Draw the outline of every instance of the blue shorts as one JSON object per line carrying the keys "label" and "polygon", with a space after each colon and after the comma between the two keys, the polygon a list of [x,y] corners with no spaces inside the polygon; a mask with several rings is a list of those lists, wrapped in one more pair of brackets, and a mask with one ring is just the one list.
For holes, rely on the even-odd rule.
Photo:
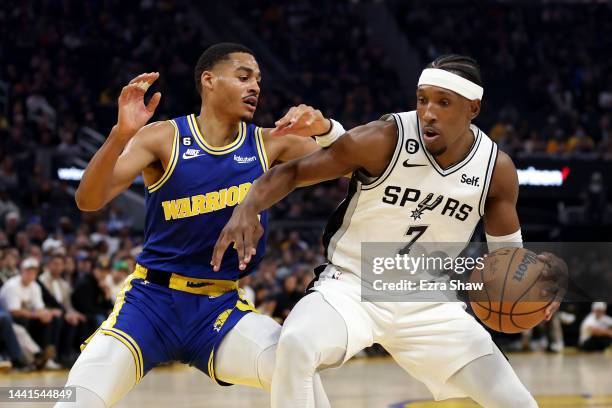
{"label": "blue shorts", "polygon": [[[143,269],[146,275],[146,268],[138,266],[136,271],[127,278],[121,291],[118,295],[113,311],[97,331],[115,337],[127,346],[133,354],[137,371],[137,383],[151,369],[164,362],[179,361],[196,367],[208,375],[218,384],[227,385],[216,378],[214,372],[214,352],[223,338],[245,314],[255,310],[253,306],[239,295],[239,290],[234,289],[212,295],[191,293],[180,289],[173,289],[143,279]],[[215,285],[206,283],[207,292],[211,293]],[[193,284],[183,283],[183,287],[199,287]],[[86,346],[87,340],[82,347]],[[225,282],[232,284],[236,282]]]}

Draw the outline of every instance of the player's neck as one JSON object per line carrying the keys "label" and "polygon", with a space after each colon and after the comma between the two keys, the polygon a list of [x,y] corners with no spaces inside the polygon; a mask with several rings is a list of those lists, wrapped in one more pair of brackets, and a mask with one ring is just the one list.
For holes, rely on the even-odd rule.
{"label": "player's neck", "polygon": [[469,127],[465,133],[455,141],[452,145],[448,146],[446,151],[442,154],[434,158],[440,167],[440,168],[445,169],[453,165],[462,161],[469,153],[475,141],[475,136]]}
{"label": "player's neck", "polygon": [[232,121],[222,116],[216,115],[212,109],[205,109],[203,106],[200,113],[196,118],[196,123],[199,128],[200,132],[205,140],[210,146],[217,147],[222,147],[230,144],[236,139],[240,125],[240,121]]}

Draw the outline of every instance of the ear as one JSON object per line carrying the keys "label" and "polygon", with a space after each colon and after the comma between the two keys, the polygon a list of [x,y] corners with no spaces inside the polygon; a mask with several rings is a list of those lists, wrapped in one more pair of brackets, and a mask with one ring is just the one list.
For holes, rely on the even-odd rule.
{"label": "ear", "polygon": [[211,71],[204,71],[201,76],[200,79],[203,92],[205,89],[209,91],[213,89],[214,77]]}
{"label": "ear", "polygon": [[479,115],[481,107],[481,100],[471,100],[470,103],[469,113],[470,115],[470,120],[473,120]]}

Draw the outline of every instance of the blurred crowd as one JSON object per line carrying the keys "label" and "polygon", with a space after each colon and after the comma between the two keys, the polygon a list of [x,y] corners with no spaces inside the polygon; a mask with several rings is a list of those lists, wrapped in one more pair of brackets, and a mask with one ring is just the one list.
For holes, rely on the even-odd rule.
{"label": "blurred crowd", "polygon": [[5,354],[14,367],[25,369],[70,367],[78,355],[79,346],[104,321],[111,310],[124,280],[135,267],[134,255],[139,250],[134,248],[129,229],[100,220],[93,230],[84,223],[77,228],[66,218],[54,230],[47,230],[35,219],[21,220],[18,213],[10,212],[4,218],[0,232],[0,317],[2,321],[0,355]]}
{"label": "blurred crowd", "polygon": [[413,95],[404,95],[398,85],[399,81],[392,62],[381,47],[371,37],[367,23],[360,15],[357,2],[304,0],[288,2],[281,2],[270,0],[258,1],[244,8],[241,1],[231,1],[236,12],[282,61],[290,70],[289,84],[281,83],[264,79],[263,103],[264,107],[258,118],[261,123],[268,124],[274,122],[273,118],[290,104],[305,103],[318,107],[327,114],[341,121],[346,129],[377,119],[384,113],[406,111],[412,104]]}
{"label": "blurred crowd", "polygon": [[[193,64],[208,43],[182,0],[107,1],[101,2],[8,1],[0,3],[0,274],[0,365],[26,369],[69,367],[77,356],[81,342],[92,333],[110,311],[124,278],[131,272],[142,242],[142,234],[115,203],[96,214],[80,214],[74,205],[73,184],[57,180],[53,170],[60,165],[71,165],[75,156],[88,160],[79,142],[80,130],[86,126],[105,134],[116,121],[116,96],[123,85],[139,72],[160,71],[161,76],[155,88],[164,94],[155,119],[159,120],[195,111],[200,103],[193,84]],[[511,155],[578,155],[591,158],[612,158],[610,123],[612,116],[612,62],[599,57],[612,47],[612,20],[608,5],[548,5],[513,6],[491,3],[477,7],[472,2],[447,4],[449,18],[436,13],[437,2],[419,1],[417,7],[408,7],[402,2],[388,3],[402,29],[425,63],[445,52],[467,53],[481,61],[486,92],[483,113],[478,123]],[[241,1],[227,2],[291,72],[283,82],[263,75],[263,91],[255,121],[268,126],[290,106],[302,102],[316,106],[349,128],[376,118],[382,113],[412,109],[414,97],[402,94],[394,64],[372,37],[357,2],[304,0],[283,3],[266,0],[243,6]],[[295,192],[273,209],[268,253],[256,272],[240,284],[261,311],[282,321],[304,292],[313,275],[313,268],[325,261],[319,239],[327,217],[345,195],[346,178]],[[576,327],[585,313],[568,311],[577,316]]]}
{"label": "blurred crowd", "polygon": [[[107,212],[92,215],[77,226],[65,217],[53,230],[46,230],[37,218],[22,220],[17,212],[8,212],[0,223],[0,369],[3,364],[26,370],[40,368],[52,369],[71,366],[79,354],[79,346],[108,316],[126,278],[134,269],[136,257],[141,250],[142,236],[132,230],[127,222],[118,218],[106,222]],[[275,229],[269,236],[269,250],[255,273],[241,281],[241,286],[247,296],[261,312],[272,316],[282,323],[291,309],[304,294],[307,286],[314,277],[313,269],[324,262],[323,249],[319,242],[320,229],[317,225],[309,234],[283,228]],[[290,214],[291,203],[285,203]]]}
{"label": "blurred crowd", "polygon": [[[453,2],[437,0],[418,0],[413,2],[395,1],[393,7],[398,23],[423,60],[430,61],[438,55],[451,52],[469,54],[480,62],[485,89],[480,123],[486,124],[484,129],[507,153],[552,156],[573,155],[594,158],[612,158],[612,60],[602,57],[612,49],[612,7],[609,2],[515,2]],[[445,13],[439,13],[440,7],[444,7]]]}

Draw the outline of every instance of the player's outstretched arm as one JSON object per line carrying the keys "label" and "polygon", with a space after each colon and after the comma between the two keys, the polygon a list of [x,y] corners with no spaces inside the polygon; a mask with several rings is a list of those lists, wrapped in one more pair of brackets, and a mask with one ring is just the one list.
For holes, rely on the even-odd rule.
{"label": "player's outstretched arm", "polygon": [[323,116],[321,111],[307,105],[301,104],[302,105],[292,107],[284,116],[275,122],[275,128],[267,128],[262,131],[269,164],[277,162],[285,162],[305,156],[322,148],[310,137],[323,134],[329,132],[331,125],[331,121]]}
{"label": "player's outstretched arm", "polygon": [[144,95],[149,86],[159,77],[159,73],[146,73],[138,76],[123,88],[118,100],[119,109],[118,114],[118,121],[105,142],[92,158],[87,167],[75,195],[77,206],[84,211],[96,211],[129,186],[142,170],[156,159],[154,153],[148,148],[147,133],[162,133],[165,126],[171,132],[171,124],[165,124],[142,129],[153,115],[159,103],[161,96],[159,92],[153,95],[148,105],[144,105]]}
{"label": "player's outstretched arm", "polygon": [[245,269],[255,251],[256,246],[263,233],[257,214],[270,207],[298,187],[310,185],[337,178],[359,169],[363,169],[373,176],[381,175],[389,163],[397,142],[396,123],[376,121],[363,126],[357,127],[348,132],[328,148],[316,151],[308,156],[276,166],[257,180],[251,188],[244,201],[235,208],[232,216],[220,235],[215,247],[211,263],[215,272],[219,269],[222,258],[228,246],[233,243],[238,253],[241,270]]}

